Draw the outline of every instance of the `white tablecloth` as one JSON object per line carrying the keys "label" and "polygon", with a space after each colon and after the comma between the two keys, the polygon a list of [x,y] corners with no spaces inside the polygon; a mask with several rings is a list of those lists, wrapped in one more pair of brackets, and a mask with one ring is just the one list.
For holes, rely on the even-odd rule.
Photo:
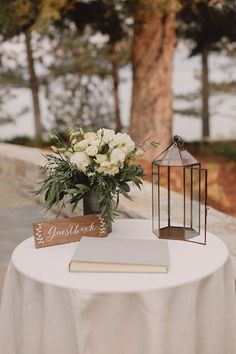
{"label": "white tablecloth", "polygon": [[[0,316],[0,354],[235,354],[235,303],[234,282],[227,248],[217,237],[207,234],[207,246],[178,241],[169,241],[170,261],[170,269],[168,274],[126,274],[91,273],[87,274],[69,273],[68,265],[77,244],[74,243],[35,250],[33,238],[26,240],[15,249],[10,262],[5,281]],[[108,237],[127,238],[155,238],[151,231],[151,221],[137,220],[117,220],[113,226],[113,233]]]}

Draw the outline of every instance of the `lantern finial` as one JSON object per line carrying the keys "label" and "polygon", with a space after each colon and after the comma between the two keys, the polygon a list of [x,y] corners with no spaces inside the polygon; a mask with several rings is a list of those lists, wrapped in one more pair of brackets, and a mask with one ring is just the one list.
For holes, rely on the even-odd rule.
{"label": "lantern finial", "polygon": [[175,135],[173,139],[174,143],[176,143],[177,147],[179,148],[183,148],[184,146],[184,142],[182,138],[178,135]]}

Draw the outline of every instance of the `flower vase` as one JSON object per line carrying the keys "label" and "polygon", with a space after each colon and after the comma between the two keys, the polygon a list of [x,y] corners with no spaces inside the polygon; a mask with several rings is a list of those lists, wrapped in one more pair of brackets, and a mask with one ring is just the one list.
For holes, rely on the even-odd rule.
{"label": "flower vase", "polygon": [[[101,209],[98,202],[98,199],[96,191],[93,190],[86,193],[83,198],[83,209],[84,215],[95,214],[99,214],[101,213]],[[110,220],[108,222],[108,232],[110,233],[112,230],[112,224]]]}

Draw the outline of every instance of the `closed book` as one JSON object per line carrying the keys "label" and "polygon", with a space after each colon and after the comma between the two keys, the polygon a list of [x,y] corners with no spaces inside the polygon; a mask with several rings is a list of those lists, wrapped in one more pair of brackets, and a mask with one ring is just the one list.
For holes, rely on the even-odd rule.
{"label": "closed book", "polygon": [[168,271],[169,261],[168,242],[164,240],[125,239],[111,239],[113,238],[104,239],[100,238],[96,239],[92,239],[83,237],[79,243],[69,265],[69,271],[74,272],[143,272],[153,273],[160,272],[164,273]]}

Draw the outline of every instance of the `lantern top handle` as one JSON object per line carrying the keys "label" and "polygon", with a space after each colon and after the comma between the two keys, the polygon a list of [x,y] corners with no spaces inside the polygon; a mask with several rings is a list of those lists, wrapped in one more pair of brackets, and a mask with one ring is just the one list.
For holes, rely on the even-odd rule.
{"label": "lantern top handle", "polygon": [[172,144],[169,146],[153,160],[153,164],[159,165],[162,166],[183,166],[181,167],[189,166],[193,166],[200,165],[199,161],[197,161],[195,157],[192,156],[189,152],[185,150],[184,145],[184,141],[180,136],[176,135],[175,135],[172,140]]}
{"label": "lantern top handle", "polygon": [[173,138],[173,142],[176,144],[179,149],[183,149],[184,147],[184,141],[179,135],[175,135]]}

